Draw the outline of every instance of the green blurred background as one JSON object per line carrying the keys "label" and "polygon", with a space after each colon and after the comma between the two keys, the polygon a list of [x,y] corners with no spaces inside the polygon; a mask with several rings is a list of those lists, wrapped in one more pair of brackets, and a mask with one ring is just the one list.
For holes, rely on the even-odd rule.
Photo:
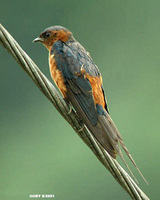
{"label": "green blurred background", "polygon": [[[151,199],[159,199],[160,161],[159,153],[160,149],[160,129],[159,125],[160,91],[160,1],[140,0],[105,0],[101,1],[49,0],[22,1],[18,0],[10,1],[1,0],[0,13],[0,22],[13,36],[40,68],[45,75],[51,80],[48,68],[48,51],[41,45],[32,43],[33,39],[38,36],[43,29],[52,25],[63,25],[72,31],[76,39],[89,51],[95,62],[99,67],[102,74],[111,115],[118,127],[129,149],[150,185],[146,185],[130,163],[131,167],[139,181],[141,187]],[[15,200],[30,199],[29,194],[54,194],[56,200],[82,200],[131,199],[96,158],[91,151],[82,141],[51,104],[42,94],[31,80],[5,50],[0,46],[0,160],[0,199]]]}

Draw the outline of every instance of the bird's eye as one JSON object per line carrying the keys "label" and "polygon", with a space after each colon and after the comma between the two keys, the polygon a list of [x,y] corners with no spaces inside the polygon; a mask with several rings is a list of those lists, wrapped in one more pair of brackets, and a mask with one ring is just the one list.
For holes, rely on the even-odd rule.
{"label": "bird's eye", "polygon": [[45,35],[44,33],[45,38],[48,38],[50,36],[50,32],[45,32]]}

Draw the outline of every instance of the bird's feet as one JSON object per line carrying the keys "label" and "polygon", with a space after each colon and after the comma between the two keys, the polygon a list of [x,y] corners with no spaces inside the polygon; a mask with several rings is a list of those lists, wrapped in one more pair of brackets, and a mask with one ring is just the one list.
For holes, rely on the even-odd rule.
{"label": "bird's feet", "polygon": [[84,125],[82,125],[80,129],[77,131],[80,132],[84,130]]}
{"label": "bird's feet", "polygon": [[68,104],[69,108],[68,115],[71,113],[73,108],[72,107],[71,103]]}

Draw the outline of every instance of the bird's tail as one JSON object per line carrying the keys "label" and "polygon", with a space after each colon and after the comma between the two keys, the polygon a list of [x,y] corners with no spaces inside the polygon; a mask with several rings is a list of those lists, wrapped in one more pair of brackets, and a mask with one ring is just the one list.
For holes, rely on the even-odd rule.
{"label": "bird's tail", "polygon": [[[137,166],[129,151],[124,143],[123,139],[121,135],[115,125],[109,114],[107,112],[107,121],[109,121],[111,127],[112,127],[114,134],[115,132],[118,138],[118,141],[129,158],[135,167],[136,169],[139,173],[143,179],[146,183],[147,184],[148,184],[147,180],[146,180],[141,172]],[[118,150],[118,153],[121,158],[126,166],[130,172],[132,176],[133,176],[137,183],[138,183],[138,182],[133,173],[126,162],[122,153],[120,149],[116,149]]]}
{"label": "bird's tail", "polygon": [[73,90],[75,89],[75,84],[72,88],[72,90],[70,89],[71,85],[69,86],[67,90],[67,96],[70,101],[71,102],[72,102],[73,107],[76,108],[77,113],[78,115],[85,124],[87,127],[97,140],[108,153],[114,158],[116,158],[116,155],[119,154],[121,158],[132,175],[137,182],[138,182],[127,164],[119,147],[119,142],[120,144],[128,156],[131,161],[142,177],[147,184],[148,184],[146,180],[141,173],[132,157],[124,143],[124,142],[119,132],[110,116],[107,112],[108,111],[104,111],[104,113],[100,115],[101,114],[96,113],[97,115],[97,123],[95,124],[91,123],[91,121],[87,116],[83,109],[84,105],[82,105],[83,103],[81,99],[78,99],[78,96],[74,95],[74,93],[72,91]]}

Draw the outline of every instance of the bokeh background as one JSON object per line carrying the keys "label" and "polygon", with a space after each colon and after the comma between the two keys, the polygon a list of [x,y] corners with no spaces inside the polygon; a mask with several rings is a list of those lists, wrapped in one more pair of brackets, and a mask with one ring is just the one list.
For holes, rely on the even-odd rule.
{"label": "bokeh background", "polygon": [[[160,133],[159,118],[160,104],[160,15],[160,1],[136,0],[132,1],[126,0],[104,0],[100,1],[94,0],[84,1],[66,0],[45,0],[23,1],[19,0],[9,1],[1,0],[0,13],[0,22],[13,36],[40,68],[45,75],[51,80],[48,67],[48,51],[41,45],[32,43],[33,39],[38,36],[43,29],[52,25],[63,25],[72,31],[76,39],[89,51],[95,62],[99,67],[103,77],[105,90],[107,96],[111,115],[119,129],[129,149],[150,185],[146,185],[130,163],[131,167],[139,181],[140,186],[151,199],[159,199],[160,192],[159,187],[160,174],[159,170],[160,166]],[[102,165],[93,154],[40,91],[2,46],[0,46],[0,198],[4,200],[15,200],[30,199],[29,194],[54,194],[56,200],[79,200],[84,199],[91,200],[122,199],[131,199],[128,195],[117,183],[111,175]]]}

